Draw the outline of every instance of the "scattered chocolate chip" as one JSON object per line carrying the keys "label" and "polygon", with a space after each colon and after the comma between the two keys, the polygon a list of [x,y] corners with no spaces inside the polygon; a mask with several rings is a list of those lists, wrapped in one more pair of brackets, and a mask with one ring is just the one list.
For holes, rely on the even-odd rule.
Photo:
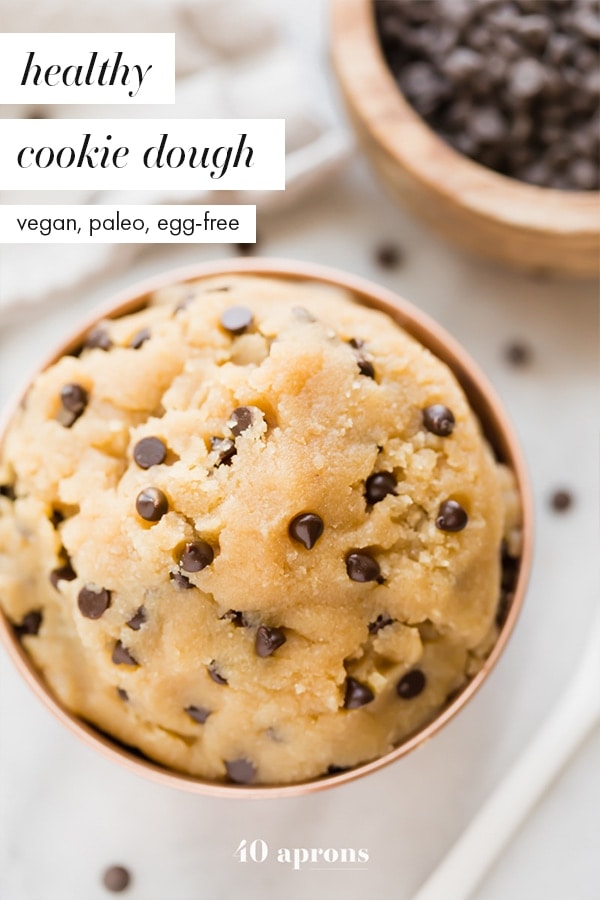
{"label": "scattered chocolate chip", "polygon": [[257,631],[255,641],[255,652],[260,658],[265,658],[271,655],[287,641],[284,631],[280,628],[261,625]]}
{"label": "scattered chocolate chip", "polygon": [[170,574],[170,579],[179,590],[187,590],[194,589],[195,585],[191,582],[189,578],[178,571],[171,571]]}
{"label": "scattered chocolate chip", "polygon": [[196,722],[203,725],[211,714],[211,710],[201,707],[194,706],[190,706],[185,708],[185,712]]}
{"label": "scattered chocolate chip", "polygon": [[84,412],[88,403],[88,392],[80,384],[71,383],[63,386],[60,393],[61,404],[64,411],[69,414],[62,422],[69,428]]}
{"label": "scattered chocolate chip", "polygon": [[80,591],[78,595],[78,608],[83,616],[90,619],[99,619],[111,605],[111,592],[103,588],[95,589],[90,586],[84,586]]}
{"label": "scattered chocolate chip", "polygon": [[373,505],[381,501],[388,495],[396,495],[397,481],[395,475],[391,472],[385,472],[384,471],[374,473],[367,478],[365,486],[365,494],[366,500],[369,505]]}
{"label": "scattered chocolate chip", "polygon": [[396,689],[398,696],[404,699],[411,699],[419,695],[425,689],[426,679],[424,673],[418,669],[414,669],[404,675],[397,684]]}
{"label": "scattered chocolate chip", "polygon": [[7,485],[0,485],[0,496],[3,496],[12,501],[14,501],[16,498],[14,487],[11,485],[5,484]]}
{"label": "scattered chocolate chip", "polygon": [[223,465],[231,465],[232,458],[236,455],[237,451],[235,444],[231,439],[212,436],[210,439],[211,451],[217,451],[217,458],[216,467]]}
{"label": "scattered chocolate chip", "polygon": [[352,338],[348,340],[349,345],[354,349],[358,350],[365,346],[365,342],[362,338]]}
{"label": "scattered chocolate chip", "polygon": [[227,679],[219,673],[214,659],[207,668],[210,676],[212,680],[216,683],[220,685],[227,685],[228,683]]}
{"label": "scattered chocolate chip", "polygon": [[532,361],[532,354],[531,349],[528,345],[521,342],[514,341],[506,346],[504,354],[508,363],[515,367],[525,367]]}
{"label": "scattered chocolate chip", "polygon": [[556,490],[551,497],[551,506],[554,511],[559,512],[564,512],[570,508],[573,504],[573,495],[568,490]]}
{"label": "scattered chocolate chip", "polygon": [[346,558],[346,567],[348,575],[352,581],[363,582],[378,581],[380,578],[380,567],[377,561],[369,554],[364,551],[352,551]]}
{"label": "scattered chocolate chip", "polygon": [[229,621],[237,627],[247,627],[248,623],[245,617],[243,612],[237,611],[230,608],[224,615],[219,618],[222,620]]}
{"label": "scattered chocolate chip", "polygon": [[25,636],[37,636],[43,620],[42,611],[30,611],[25,615],[20,624],[15,625],[13,628],[15,634],[19,639]]}
{"label": "scattered chocolate chip", "polygon": [[140,606],[132,617],[126,623],[128,627],[137,632],[147,620],[147,616],[146,611],[144,606]]}
{"label": "scattered chocolate chip", "polygon": [[377,263],[384,269],[394,269],[399,267],[403,261],[403,253],[401,249],[398,245],[390,243],[381,244],[376,250],[375,257]]}
{"label": "scattered chocolate chip", "polygon": [[90,350],[95,348],[107,351],[111,349],[113,345],[113,343],[107,331],[104,328],[98,327],[92,330],[87,336],[83,345]]}
{"label": "scattered chocolate chip", "polygon": [[466,526],[468,522],[468,515],[461,505],[457,501],[451,500],[447,500],[440,504],[438,515],[435,522],[437,528],[446,532],[458,532],[463,530]]}
{"label": "scattered chocolate chip", "polygon": [[220,321],[222,327],[227,331],[234,335],[239,335],[245,332],[253,323],[253,314],[251,310],[245,307],[234,306],[229,308],[222,313]]}
{"label": "scattered chocolate chip", "polygon": [[58,589],[59,582],[64,581],[70,582],[76,579],[77,576],[70,563],[67,563],[51,571],[50,576],[50,581],[54,588]]}
{"label": "scattered chocolate chip", "polygon": [[314,513],[304,513],[298,515],[290,521],[288,531],[291,538],[299,542],[308,550],[312,549],[323,533],[324,527],[324,523],[320,516]]}
{"label": "scattered chocolate chip", "polygon": [[252,425],[253,419],[253,413],[251,408],[243,406],[235,409],[232,413],[227,425],[235,437],[237,437],[245,431]]}
{"label": "scattered chocolate chip", "polygon": [[360,373],[365,376],[374,379],[375,377],[375,370],[374,366],[372,362],[362,355],[357,355],[357,363]]}
{"label": "scattered chocolate chip", "polygon": [[127,648],[123,645],[121,641],[117,641],[115,644],[112,655],[112,663],[119,665],[138,666],[138,662]]}
{"label": "scattered chocolate chip", "polygon": [[179,564],[182,569],[187,572],[199,572],[211,564],[214,558],[214,551],[210,544],[201,540],[186,543],[179,557]]}
{"label": "scattered chocolate chip", "polygon": [[376,619],[368,625],[369,634],[376,635],[378,632],[394,622],[395,620],[390,617],[387,613],[383,613],[378,615]]}
{"label": "scattered chocolate chip", "polygon": [[151,336],[151,331],[147,328],[143,328],[136,333],[131,339],[129,345],[133,349],[137,349],[141,348],[144,343],[149,340]]}
{"label": "scattered chocolate chip", "polygon": [[57,509],[53,509],[50,517],[50,521],[55,529],[65,520],[65,515],[61,511]]}
{"label": "scattered chocolate chip", "polygon": [[333,775],[342,773],[348,771],[350,767],[346,767],[340,766],[333,764],[328,766],[326,773],[328,775]]}
{"label": "scattered chocolate chip", "polygon": [[102,880],[103,884],[107,890],[117,893],[126,890],[131,882],[131,877],[130,872],[124,867],[117,864],[106,869],[103,875]]}
{"label": "scattered chocolate chip", "polygon": [[126,690],[120,687],[117,687],[116,690],[118,696],[123,702],[127,702],[129,700],[129,696]]}
{"label": "scattered chocolate chip", "polygon": [[167,448],[164,442],[160,438],[149,436],[142,439],[135,444],[133,451],[133,456],[134,460],[139,467],[146,470],[153,466],[163,464],[167,455]]}
{"label": "scattered chocolate chip", "polygon": [[254,781],[256,774],[256,770],[253,764],[248,760],[243,758],[231,761],[225,761],[225,765],[227,774],[231,781],[242,784],[248,784]]}
{"label": "scattered chocolate chip", "polygon": [[423,424],[426,430],[438,436],[446,437],[452,434],[455,426],[455,418],[451,410],[443,404],[433,404],[423,409],[422,414],[422,418]]}
{"label": "scattered chocolate chip", "polygon": [[150,522],[157,522],[168,512],[169,506],[168,500],[166,496],[159,488],[149,487],[139,493],[136,500],[136,509],[141,518]]}
{"label": "scattered chocolate chip", "polygon": [[370,688],[353,678],[347,677],[345,686],[344,709],[355,709],[374,701],[374,694]]}

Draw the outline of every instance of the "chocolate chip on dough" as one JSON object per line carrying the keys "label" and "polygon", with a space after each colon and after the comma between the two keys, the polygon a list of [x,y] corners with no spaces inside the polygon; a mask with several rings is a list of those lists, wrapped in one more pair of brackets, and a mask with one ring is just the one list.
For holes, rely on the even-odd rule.
{"label": "chocolate chip on dough", "polygon": [[132,617],[126,623],[129,628],[137,632],[147,620],[147,616],[145,608],[142,606],[140,606]]}
{"label": "chocolate chip on dough", "polygon": [[153,466],[163,464],[167,455],[167,448],[164,442],[159,438],[153,436],[149,436],[139,440],[136,444],[133,450],[133,456],[134,460],[139,467],[146,470]]}
{"label": "chocolate chip on dough", "polygon": [[95,588],[91,586],[84,586],[80,591],[78,595],[78,607],[81,613],[85,618],[94,619],[99,619],[111,605],[111,592],[104,588]]}
{"label": "chocolate chip on dough", "polygon": [[355,709],[374,701],[374,694],[370,688],[353,678],[349,677],[346,680],[344,702],[344,709]]}
{"label": "chocolate chip on dough", "polygon": [[159,488],[149,487],[140,492],[136,500],[136,509],[141,518],[149,522],[157,522],[168,512],[169,506],[168,500],[166,496]]}
{"label": "chocolate chip on dough", "polygon": [[254,781],[256,774],[256,769],[252,762],[244,758],[240,758],[232,761],[225,761],[225,765],[227,774],[231,781],[242,784],[248,784]]}
{"label": "chocolate chip on dough", "polygon": [[196,722],[200,724],[205,724],[208,718],[211,714],[211,710],[209,710],[203,707],[193,706],[189,706],[185,708],[185,712]]}
{"label": "chocolate chip on dough", "polygon": [[215,660],[213,660],[208,667],[208,671],[209,675],[214,682],[220,685],[227,685],[228,683],[227,679],[223,676],[222,676],[218,670]]}
{"label": "chocolate chip on dough", "polygon": [[438,529],[448,532],[458,532],[463,530],[466,526],[468,522],[468,515],[461,505],[457,501],[451,500],[447,500],[441,503],[435,524]]}
{"label": "chocolate chip on dough", "polygon": [[352,551],[346,558],[346,565],[347,573],[351,580],[358,582],[363,582],[378,581],[380,578],[380,567],[377,561],[369,554],[364,551]]}
{"label": "chocolate chip on dough", "polygon": [[418,669],[414,669],[403,676],[398,683],[396,689],[398,696],[404,699],[411,699],[417,696],[424,690],[426,683],[426,679],[424,673]]}
{"label": "chocolate chip on dough", "polygon": [[198,572],[205,568],[213,562],[214,556],[214,550],[206,541],[198,540],[186,543],[179,557],[179,565],[184,571],[192,573]]}
{"label": "chocolate chip on dough", "polygon": [[367,478],[365,486],[365,496],[368,504],[373,505],[381,501],[388,495],[396,495],[397,480],[393,473],[381,471],[373,474]]}
{"label": "chocolate chip on dough", "polygon": [[245,431],[252,425],[253,419],[253,412],[251,408],[243,406],[234,409],[227,424],[234,436],[237,437]]}
{"label": "chocolate chip on dough", "polygon": [[138,666],[139,664],[130,651],[123,645],[121,641],[117,641],[114,647],[112,655],[112,663],[119,665]]}
{"label": "chocolate chip on dough", "polygon": [[254,317],[252,311],[246,307],[239,306],[235,306],[229,308],[222,313],[220,320],[221,326],[227,331],[236,336],[242,334],[252,325]]}
{"label": "chocolate chip on dough", "polygon": [[96,348],[105,351],[111,350],[113,343],[108,333],[103,327],[96,327],[88,334],[83,345],[90,350]]}
{"label": "chocolate chip on dough", "polygon": [[280,628],[261,625],[257,630],[255,642],[255,652],[260,658],[265,658],[271,655],[287,641],[284,631]]}
{"label": "chocolate chip on dough", "polygon": [[51,571],[50,576],[50,583],[57,589],[60,582],[65,581],[69,582],[75,580],[77,576],[70,563],[67,563]]}
{"label": "chocolate chip on dough", "polygon": [[20,624],[15,625],[13,629],[17,637],[20,638],[26,636],[37,636],[43,620],[42,612],[38,610],[34,611],[30,611],[25,615]]}
{"label": "chocolate chip on dough", "polygon": [[293,518],[289,524],[288,528],[289,536],[300,543],[308,550],[312,549],[323,533],[324,525],[322,518],[315,513],[302,513]]}
{"label": "chocolate chip on dough", "polygon": [[455,426],[455,418],[451,410],[443,404],[433,404],[423,409],[422,414],[423,423],[426,430],[438,436],[446,437],[452,434]]}

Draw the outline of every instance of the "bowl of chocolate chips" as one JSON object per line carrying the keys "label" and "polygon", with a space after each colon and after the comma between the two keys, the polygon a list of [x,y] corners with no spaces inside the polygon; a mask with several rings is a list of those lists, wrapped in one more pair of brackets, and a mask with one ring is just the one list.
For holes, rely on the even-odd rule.
{"label": "bowl of chocolate chips", "polygon": [[403,202],[443,236],[478,255],[530,271],[578,277],[593,277],[598,271],[600,220],[599,182],[600,8],[597,0],[332,0],[332,49],[334,65],[353,124],[377,173]]}
{"label": "bowl of chocolate chips", "polygon": [[346,274],[298,262],[241,259],[168,274],[119,296],[60,347],[5,416],[0,431],[0,634],[21,674],[61,722],[88,744],[136,772],[186,790],[222,796],[287,796],[341,784],[395,761],[434,734],[464,705],[487,677],[507,642],[522,603],[531,560],[531,506],[526,472],[513,430],[485,377],[450,336],[426,316],[393,293]]}

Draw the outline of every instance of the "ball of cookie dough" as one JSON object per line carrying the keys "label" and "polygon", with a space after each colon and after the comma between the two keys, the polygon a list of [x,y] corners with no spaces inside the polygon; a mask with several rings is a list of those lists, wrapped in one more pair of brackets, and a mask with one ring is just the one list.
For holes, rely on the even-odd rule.
{"label": "ball of cookie dough", "polygon": [[64,356],[37,377],[6,433],[0,465],[0,603],[48,687],[68,710],[164,766],[205,779],[267,784],[299,782],[378,758],[429,721],[476,671],[494,643],[501,590],[501,548],[513,553],[518,534],[518,504],[510,473],[495,460],[461,388],[447,367],[383,314],[358,304],[347,292],[317,283],[248,276],[221,276],[158,291],[140,312],[99,323],[76,354]]}

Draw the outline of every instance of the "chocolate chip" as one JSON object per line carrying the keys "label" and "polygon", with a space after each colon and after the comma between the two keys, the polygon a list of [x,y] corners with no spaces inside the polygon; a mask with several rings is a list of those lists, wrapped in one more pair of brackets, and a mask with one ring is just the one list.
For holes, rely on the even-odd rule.
{"label": "chocolate chip", "polygon": [[573,496],[569,491],[563,490],[556,490],[551,497],[551,506],[554,511],[559,512],[563,512],[569,509],[573,503]]}
{"label": "chocolate chip", "polygon": [[25,636],[37,636],[43,620],[42,612],[38,610],[26,613],[20,624],[15,625],[13,628],[15,634],[19,639]]}
{"label": "chocolate chip", "polygon": [[443,404],[433,404],[423,409],[422,414],[422,418],[423,424],[426,430],[438,436],[446,437],[452,434],[455,426],[455,418],[451,410]]}
{"label": "chocolate chip", "polygon": [[283,629],[264,625],[260,625],[257,631],[255,641],[255,652],[260,658],[265,658],[271,655],[287,641],[286,637]]}
{"label": "chocolate chip", "polygon": [[99,619],[111,605],[111,592],[103,588],[95,589],[90,586],[84,586],[80,591],[78,595],[78,608],[83,616],[90,619]]}
{"label": "chocolate chip", "polygon": [[394,622],[395,620],[390,617],[387,613],[383,613],[378,615],[376,619],[368,625],[368,630],[370,635],[376,635],[378,632]]}
{"label": "chocolate chip", "polygon": [[102,880],[105,887],[109,891],[118,893],[123,891],[131,884],[131,877],[130,872],[124,867],[117,864],[106,869],[103,875]]}
{"label": "chocolate chip", "polygon": [[113,345],[113,343],[107,331],[104,328],[98,327],[92,330],[87,336],[83,345],[90,350],[95,348],[107,351],[111,349]]}
{"label": "chocolate chip", "polygon": [[168,500],[166,496],[159,488],[149,487],[139,493],[136,500],[136,509],[141,518],[149,522],[157,522],[168,512],[169,506]]}
{"label": "chocolate chip", "polygon": [[130,620],[127,621],[127,626],[133,630],[138,631],[147,620],[147,616],[146,611],[144,606],[140,606]]}
{"label": "chocolate chip", "polygon": [[355,709],[374,701],[374,694],[370,688],[353,678],[347,677],[345,686],[344,709]]}
{"label": "chocolate chip", "polygon": [[373,505],[381,501],[388,495],[396,495],[397,480],[393,473],[389,472],[376,472],[367,478],[365,486],[365,494],[366,500],[369,505]]}
{"label": "chocolate chip", "polygon": [[212,563],[214,558],[214,551],[210,544],[201,540],[186,543],[179,557],[179,564],[182,569],[187,572],[199,572]]}
{"label": "chocolate chip", "polygon": [[256,774],[256,770],[253,764],[248,760],[243,758],[231,761],[225,761],[225,765],[227,774],[231,781],[242,784],[248,784],[254,781]]}
{"label": "chocolate chip", "polygon": [[232,413],[227,425],[235,437],[237,437],[245,431],[252,425],[253,419],[253,413],[251,408],[243,406],[235,409]]}
{"label": "chocolate chip", "polygon": [[374,379],[375,377],[375,369],[372,362],[362,355],[357,355],[357,363],[360,373],[365,376]]}
{"label": "chocolate chip", "polygon": [[234,335],[239,335],[245,332],[253,323],[253,314],[251,310],[245,307],[235,306],[223,311],[220,321],[222,328]]}
{"label": "chocolate chip", "polygon": [[112,663],[119,665],[138,666],[138,662],[127,648],[123,645],[121,641],[117,641],[115,644],[112,655]]}
{"label": "chocolate chip", "polygon": [[380,581],[380,567],[377,561],[369,554],[362,550],[349,553],[346,558],[346,565],[347,573],[351,580],[358,582]]}
{"label": "chocolate chip", "polygon": [[243,612],[237,611],[230,608],[224,615],[220,617],[221,620],[228,621],[235,625],[237,627],[247,627],[249,623],[247,621],[245,617]]}
{"label": "chocolate chip", "polygon": [[312,549],[323,533],[324,527],[324,523],[320,516],[314,513],[304,513],[298,515],[290,521],[288,531],[291,538],[299,542],[308,550]]}
{"label": "chocolate chip", "polygon": [[57,509],[53,509],[50,517],[50,521],[56,530],[60,524],[65,520],[65,515],[61,511]]}
{"label": "chocolate chip", "polygon": [[151,336],[151,331],[147,328],[143,328],[136,333],[131,339],[129,344],[130,348],[138,350],[145,342],[149,340]]}
{"label": "chocolate chip", "polygon": [[127,702],[129,700],[129,696],[126,690],[120,687],[117,687],[116,690],[118,696],[123,702]]}
{"label": "chocolate chip", "polygon": [[353,349],[358,350],[364,347],[365,343],[364,339],[358,338],[351,338],[348,342]]}
{"label": "chocolate chip", "polygon": [[60,393],[60,398],[63,411],[68,414],[60,420],[65,427],[70,427],[84,412],[88,403],[88,392],[80,384],[71,383],[63,386]]}
{"label": "chocolate chip", "polygon": [[164,442],[159,438],[150,436],[143,438],[137,442],[133,450],[133,456],[134,460],[139,467],[146,470],[153,466],[163,464],[167,455],[167,448]]}
{"label": "chocolate chip", "polygon": [[202,707],[194,706],[190,706],[185,708],[185,712],[196,722],[203,725],[211,714],[211,710]]}
{"label": "chocolate chip", "polygon": [[447,532],[458,532],[463,530],[466,526],[468,522],[468,515],[461,505],[457,501],[451,500],[441,502],[435,524],[438,529]]}
{"label": "chocolate chip", "polygon": [[179,590],[185,590],[194,589],[196,586],[191,582],[189,578],[178,571],[173,571],[169,573],[170,575],[170,579]]}
{"label": "chocolate chip", "polygon": [[401,249],[397,244],[385,243],[378,247],[375,254],[376,261],[383,269],[394,269],[399,267],[403,261],[403,253]]}
{"label": "chocolate chip", "polygon": [[67,563],[51,571],[50,576],[50,581],[54,588],[58,589],[58,586],[61,581],[65,581],[70,582],[76,579],[77,576],[70,563]]}
{"label": "chocolate chip", "polygon": [[14,488],[12,485],[4,484],[6,485],[0,485],[0,496],[3,496],[12,501],[16,500],[16,496]]}
{"label": "chocolate chip", "polygon": [[227,685],[228,683],[227,679],[221,675],[217,668],[215,660],[213,660],[207,668],[209,674],[212,680],[216,683],[220,685]]}
{"label": "chocolate chip", "polygon": [[217,451],[217,456],[216,467],[223,465],[231,465],[232,458],[236,455],[237,451],[235,444],[231,439],[212,436],[210,439],[211,451]]}
{"label": "chocolate chip", "polygon": [[398,696],[404,699],[411,699],[419,695],[425,689],[426,679],[424,673],[418,669],[414,669],[404,675],[397,684],[396,689]]}
{"label": "chocolate chip", "polygon": [[504,354],[507,362],[516,367],[523,367],[527,365],[531,362],[532,358],[531,348],[528,345],[518,341],[512,341],[505,349],[505,353]]}
{"label": "chocolate chip", "polygon": [[332,764],[327,767],[326,775],[332,775],[339,774],[344,772],[349,771],[349,767],[345,767]]}

